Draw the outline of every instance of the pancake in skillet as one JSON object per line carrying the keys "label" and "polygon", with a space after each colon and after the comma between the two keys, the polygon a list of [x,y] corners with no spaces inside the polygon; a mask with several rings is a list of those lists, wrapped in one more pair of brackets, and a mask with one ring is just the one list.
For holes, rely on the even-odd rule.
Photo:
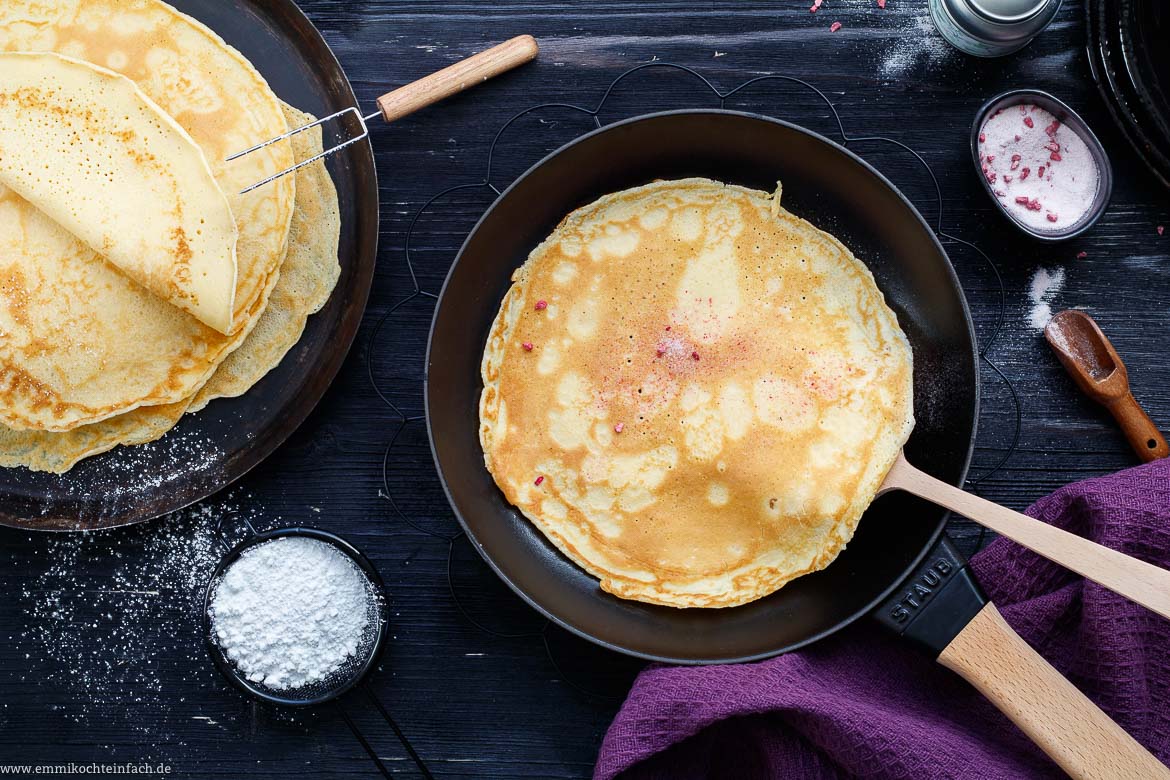
{"label": "pancake in skillet", "polygon": [[729,607],[752,601],[832,562],[845,545],[912,428],[912,349],[867,268],[836,239],[781,208],[777,196],[702,179],[660,182],[607,196],[570,214],[516,273],[489,336],[482,367],[481,438],[486,464],[504,494],[561,550],[619,597],[680,607]]}

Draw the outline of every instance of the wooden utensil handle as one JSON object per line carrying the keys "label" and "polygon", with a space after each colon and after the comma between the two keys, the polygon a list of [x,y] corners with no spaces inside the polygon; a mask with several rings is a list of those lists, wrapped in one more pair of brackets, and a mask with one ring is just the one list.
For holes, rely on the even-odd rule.
{"label": "wooden utensil handle", "polygon": [[1134,778],[1170,778],[1170,771],[1018,636],[991,602],[939,654],[938,661],[970,682],[1066,772],[1077,780],[1130,780]]}
{"label": "wooden utensil handle", "polygon": [[538,44],[531,35],[522,35],[465,59],[419,80],[390,92],[378,98],[377,103],[385,120],[390,122],[451,96],[530,61],[538,54]]}
{"label": "wooden utensil handle", "polygon": [[1170,456],[1170,445],[1162,434],[1131,393],[1105,405],[1117,421],[1131,446],[1143,461],[1149,461]]}
{"label": "wooden utensil handle", "polygon": [[882,490],[901,489],[956,512],[1075,572],[1170,619],[1170,572],[976,496],[936,479],[915,468],[900,455],[883,483]]}

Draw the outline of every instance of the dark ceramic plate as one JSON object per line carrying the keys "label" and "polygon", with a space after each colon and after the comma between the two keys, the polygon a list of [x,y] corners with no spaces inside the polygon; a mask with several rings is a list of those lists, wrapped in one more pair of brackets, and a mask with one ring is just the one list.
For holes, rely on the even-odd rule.
{"label": "dark ceramic plate", "polygon": [[604,127],[563,147],[524,174],[489,209],[464,244],[448,276],[434,316],[427,357],[426,409],[433,454],[451,505],[476,549],[518,594],[557,623],[602,646],[651,659],[696,663],[757,659],[803,646],[869,613],[922,561],[942,532],[946,511],[897,492],[882,496],[870,507],[846,550],[825,570],[800,578],[766,598],[732,609],[676,609],[620,599],[601,591],[597,580],[568,560],[503,497],[485,467],[478,436],[478,400],[481,392],[480,363],[488,332],[514,270],[569,212],[606,194],[662,178],[705,177],[770,191],[782,180],[785,207],[836,235],[870,268],[913,346],[916,427],[906,447],[907,458],[955,485],[963,481],[973,444],[978,398],[976,341],[964,297],[944,250],[922,217],[888,180],[853,153],[826,138],[784,121],[729,111],[683,111],[648,115]]}
{"label": "dark ceramic plate", "polygon": [[[139,447],[121,448],[83,461],[63,476],[19,469],[0,469],[0,524],[36,530],[74,530],[104,528],[144,521],[200,500],[238,479],[274,451],[312,411],[338,371],[360,324],[372,278],[378,231],[377,185],[372,150],[367,140],[330,157],[328,164],[338,191],[341,219],[340,278],[327,305],[310,319],[300,340],[276,368],[241,398],[213,400],[204,411],[186,417],[160,441]],[[176,7],[205,23],[249,58],[283,100],[318,117],[357,104],[343,70],[317,30],[291,0],[170,0]]]}

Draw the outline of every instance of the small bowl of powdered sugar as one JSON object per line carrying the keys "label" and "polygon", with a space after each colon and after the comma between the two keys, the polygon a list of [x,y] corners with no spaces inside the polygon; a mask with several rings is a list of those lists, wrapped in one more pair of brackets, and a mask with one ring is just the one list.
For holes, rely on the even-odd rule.
{"label": "small bowl of powdered sugar", "polygon": [[1079,115],[1057,98],[1038,90],[1014,90],[991,99],[979,110],[972,130],[971,145],[972,155],[984,187],[1006,217],[1021,230],[1036,239],[1057,242],[1078,235],[1093,225],[1107,207],[1112,189],[1112,170],[1103,146]]}
{"label": "small bowl of powdered sugar", "polygon": [[356,548],[335,535],[317,529],[298,527],[258,533],[233,548],[218,565],[206,591],[204,629],[206,643],[213,661],[232,684],[251,695],[276,704],[292,706],[316,705],[340,695],[357,684],[375,663],[386,634],[386,607],[381,578],[370,562]]}

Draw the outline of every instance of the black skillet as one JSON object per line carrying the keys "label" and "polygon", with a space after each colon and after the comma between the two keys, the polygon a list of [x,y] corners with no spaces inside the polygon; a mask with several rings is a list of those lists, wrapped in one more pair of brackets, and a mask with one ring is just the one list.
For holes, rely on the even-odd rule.
{"label": "black skillet", "polygon": [[567,213],[605,194],[659,179],[701,176],[770,191],[782,180],[784,206],[835,234],[870,268],[914,348],[916,426],[904,452],[938,479],[961,485],[972,453],[978,404],[977,355],[973,327],[960,285],[941,245],[914,207],[877,171],[845,148],[795,125],[765,117],[721,110],[655,113],[610,125],[575,140],[535,165],[502,194],[474,228],[448,274],[433,320],[428,348],[425,401],[432,450],[444,489],[459,521],[485,560],[515,592],[555,623],[606,648],[652,660],[688,664],[752,661],[800,648],[868,615],[926,648],[938,660],[970,680],[1066,770],[1078,777],[1116,758],[1132,776],[1148,776],[1156,761],[1015,635],[984,596],[943,533],[947,512],[907,495],[891,492],[873,501],[848,548],[826,570],[798,579],[766,598],[732,609],[675,609],[619,599],[601,591],[597,581],[568,560],[505,500],[485,467],[478,437],[479,365],[489,329],[514,270]]}
{"label": "black skillet", "polygon": [[[277,367],[241,397],[215,400],[199,413],[185,416],[171,433],[151,445],[118,448],[82,461],[64,476],[0,467],[0,524],[32,530],[91,530],[145,521],[200,500],[238,479],[269,455],[308,417],[340,368],[360,323],[373,275],[378,235],[378,193],[372,150],[368,140],[343,149],[326,160],[338,192],[341,223],[339,254],[341,275],[326,307],[309,319],[302,336]],[[280,99],[320,117],[358,103],[346,76],[323,38],[292,0],[169,0],[175,7],[201,21],[242,52],[263,75]]]}
{"label": "black skillet", "polygon": [[921,560],[941,534],[947,512],[902,494],[885,495],[873,503],[849,546],[829,569],[793,582],[772,596],[732,610],[679,610],[622,600],[601,592],[597,581],[568,561],[503,498],[484,466],[478,436],[479,365],[487,333],[513,271],[567,213],[601,195],[661,178],[702,176],[770,191],[783,180],[783,203],[791,211],[834,233],[871,269],[911,341],[915,356],[916,429],[906,448],[907,458],[954,485],[962,482],[972,450],[978,400],[975,336],[962,291],[942,247],[915,209],[881,174],[843,147],[793,125],[759,116],[721,111],[660,113],[608,126],[583,137],[547,157],[515,182],[483,217],[465,243],[446,281],[432,326],[427,363],[427,418],[437,467],[456,514],[488,562],[514,590],[553,620],[603,646],[655,660],[696,663],[754,660],[801,647],[871,612]]}

